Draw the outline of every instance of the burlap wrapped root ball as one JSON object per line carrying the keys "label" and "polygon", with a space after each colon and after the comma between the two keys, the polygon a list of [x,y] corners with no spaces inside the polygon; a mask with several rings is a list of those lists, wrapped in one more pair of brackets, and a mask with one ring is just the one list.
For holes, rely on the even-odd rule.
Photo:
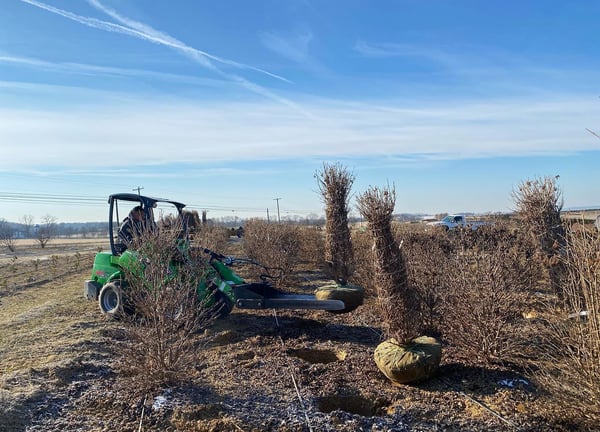
{"label": "burlap wrapped root ball", "polygon": [[364,296],[364,290],[362,287],[355,285],[346,285],[332,284],[320,287],[315,290],[315,297],[319,300],[340,300],[344,302],[345,308],[341,310],[328,311],[334,313],[346,313],[354,310],[359,306],[363,304]]}
{"label": "burlap wrapped root ball", "polygon": [[400,344],[393,338],[383,342],[377,346],[374,355],[375,362],[382,373],[395,384],[404,384],[426,380],[435,372],[441,361],[441,344],[434,338],[425,336],[421,336],[412,340],[406,344]]}

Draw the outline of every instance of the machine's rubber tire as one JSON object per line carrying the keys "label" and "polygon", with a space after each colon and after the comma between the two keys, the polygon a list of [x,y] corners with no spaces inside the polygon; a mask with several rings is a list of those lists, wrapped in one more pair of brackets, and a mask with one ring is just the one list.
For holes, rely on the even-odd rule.
{"label": "machine's rubber tire", "polygon": [[123,317],[128,309],[124,305],[123,295],[120,281],[113,281],[105,284],[100,291],[98,298],[98,301],[101,312],[106,316],[113,319],[119,319]]}
{"label": "machine's rubber tire", "polygon": [[212,307],[211,307],[217,319],[223,318],[228,315],[229,315],[232,310],[234,305],[232,301],[222,292],[218,290],[213,293],[215,302]]}
{"label": "machine's rubber tire", "polygon": [[319,300],[340,300],[344,302],[345,308],[341,310],[332,310],[327,312],[336,314],[347,313],[353,311],[359,306],[363,304],[364,298],[364,290],[362,287],[354,285],[343,285],[333,284],[320,287],[315,290],[315,298]]}

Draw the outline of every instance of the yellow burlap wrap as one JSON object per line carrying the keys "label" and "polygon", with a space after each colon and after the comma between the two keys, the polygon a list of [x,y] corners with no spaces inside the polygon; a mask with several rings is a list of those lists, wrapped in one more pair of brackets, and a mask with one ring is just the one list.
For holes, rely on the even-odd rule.
{"label": "yellow burlap wrap", "polygon": [[441,360],[441,344],[434,338],[425,336],[421,336],[412,340],[406,344],[400,344],[393,338],[383,342],[377,346],[374,355],[375,362],[382,373],[395,384],[404,384],[424,380],[430,377],[438,367]]}
{"label": "yellow burlap wrap", "polygon": [[343,301],[346,307],[342,310],[336,311],[330,311],[334,313],[344,313],[352,311],[362,304],[364,299],[364,290],[362,287],[355,285],[346,285],[332,284],[320,287],[315,290],[315,297],[319,300],[339,300]]}

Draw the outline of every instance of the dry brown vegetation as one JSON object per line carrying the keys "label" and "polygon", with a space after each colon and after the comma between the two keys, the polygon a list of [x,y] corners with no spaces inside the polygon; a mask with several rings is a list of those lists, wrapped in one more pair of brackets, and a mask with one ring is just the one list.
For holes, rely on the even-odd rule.
{"label": "dry brown vegetation", "polygon": [[564,269],[560,257],[565,245],[565,231],[560,215],[563,204],[562,193],[557,184],[557,177],[548,176],[522,182],[516,191],[513,191],[513,199],[515,203],[517,213],[522,221],[523,227],[539,244],[539,249],[545,258],[545,265],[551,285],[557,295],[562,296],[561,276]]}
{"label": "dry brown vegetation", "polygon": [[373,240],[372,250],[374,254],[374,271],[373,276],[376,287],[376,297],[382,320],[383,332],[387,338],[393,338],[402,344],[420,335],[420,304],[417,298],[416,292],[409,283],[405,257],[392,232],[391,224],[395,203],[395,190],[389,187],[382,189],[372,187],[358,197],[357,204],[360,213],[367,221],[367,226]]}
{"label": "dry brown vegetation", "polygon": [[334,280],[345,284],[351,276],[353,271],[353,251],[351,243],[350,229],[348,224],[349,202],[352,185],[355,177],[341,164],[324,164],[322,170],[316,173],[319,188],[325,207],[326,222],[325,231],[325,261],[330,269],[330,277]]}
{"label": "dry brown vegetation", "polygon": [[[600,381],[600,287],[600,240],[597,232],[586,229],[567,232],[561,244],[561,299],[556,294],[543,245],[520,218],[477,229],[445,233],[425,230],[418,224],[392,224],[384,239],[402,253],[406,285],[417,293],[419,322],[425,333],[437,336],[443,343],[443,361],[436,375],[425,383],[393,387],[373,363],[373,352],[385,332],[376,296],[382,282],[373,277],[378,261],[371,232],[355,226],[351,232],[355,270],[350,281],[365,286],[368,294],[364,304],[350,314],[337,315],[314,311],[236,311],[201,331],[186,334],[193,355],[182,364],[161,365],[131,354],[129,373],[119,360],[119,346],[140,346],[149,336],[125,337],[124,323],[104,320],[95,304],[82,298],[82,281],[88,277],[93,253],[53,249],[42,251],[55,253],[39,260],[40,247],[18,245],[16,258],[5,257],[0,263],[0,430],[139,430],[245,430],[318,431],[395,430],[597,430]],[[286,277],[278,283],[287,289],[308,294],[329,280],[323,271],[325,234],[316,228],[253,221],[247,225],[244,239],[230,239],[216,230],[213,241],[206,231],[203,243],[225,254],[248,256],[271,266],[286,268]],[[158,375],[151,386],[132,378],[155,366]],[[364,199],[386,198],[381,189]],[[155,408],[159,396],[165,396],[165,406]]]}
{"label": "dry brown vegetation", "polygon": [[[211,298],[199,299],[195,289],[207,275],[207,264],[197,256],[184,254],[180,250],[173,247],[182,228],[180,223],[174,220],[169,229],[146,233],[139,239],[141,244],[137,250],[143,258],[124,269],[127,299],[119,316],[122,325],[114,337],[120,342],[115,345],[116,367],[120,374],[127,378],[127,385],[133,396],[141,397],[159,389],[184,383],[200,360],[203,346],[195,336],[210,325],[216,318],[216,306]],[[178,265],[169,265],[174,260]]]}
{"label": "dry brown vegetation", "polygon": [[243,247],[247,257],[264,265],[267,268],[251,267],[249,276],[256,278],[265,273],[278,277],[272,282],[279,286],[292,276],[302,250],[301,241],[301,230],[299,226],[267,222],[259,219],[252,219],[245,224]]}
{"label": "dry brown vegetation", "polygon": [[563,301],[559,302],[550,300],[547,305],[548,315],[544,322],[546,330],[543,334],[543,348],[539,354],[536,372],[537,377],[542,385],[559,401],[578,408],[592,423],[600,424],[600,416],[598,409],[600,402],[600,239],[598,233],[585,230],[568,230],[566,238],[566,254],[561,258],[565,273],[562,287]]}

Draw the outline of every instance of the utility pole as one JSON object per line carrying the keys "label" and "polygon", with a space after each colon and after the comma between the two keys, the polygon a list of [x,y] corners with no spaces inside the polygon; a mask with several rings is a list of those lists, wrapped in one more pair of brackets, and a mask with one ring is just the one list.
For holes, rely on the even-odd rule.
{"label": "utility pole", "polygon": [[280,215],[279,200],[282,198],[277,198],[273,199],[277,202],[277,209],[278,223],[280,223]]}
{"label": "utility pole", "polygon": [[136,191],[137,189],[138,195],[139,196],[141,195],[140,191],[145,188],[138,186],[135,188],[131,190]]}
{"label": "utility pole", "polygon": [[267,223],[270,223],[269,213],[269,209],[268,208],[266,209],[267,213]]}

